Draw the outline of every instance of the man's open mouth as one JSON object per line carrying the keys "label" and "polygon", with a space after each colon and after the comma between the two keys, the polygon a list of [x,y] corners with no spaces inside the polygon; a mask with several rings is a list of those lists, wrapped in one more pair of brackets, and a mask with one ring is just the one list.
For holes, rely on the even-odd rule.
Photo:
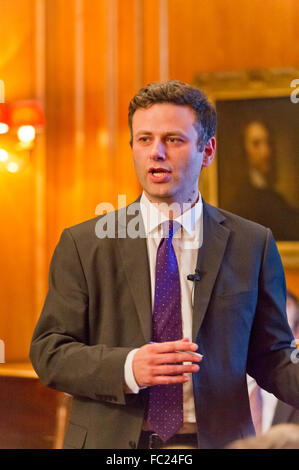
{"label": "man's open mouth", "polygon": [[165,175],[166,174],[170,173],[170,170],[164,169],[166,168],[162,168],[158,167],[160,168],[150,168],[149,172],[153,175],[157,177],[160,177]]}

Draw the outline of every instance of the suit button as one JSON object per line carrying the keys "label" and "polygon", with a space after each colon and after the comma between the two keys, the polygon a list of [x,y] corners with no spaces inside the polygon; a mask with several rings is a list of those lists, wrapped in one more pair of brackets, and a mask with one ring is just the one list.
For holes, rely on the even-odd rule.
{"label": "suit button", "polygon": [[132,449],[136,449],[136,442],[132,441],[129,441],[129,445]]}

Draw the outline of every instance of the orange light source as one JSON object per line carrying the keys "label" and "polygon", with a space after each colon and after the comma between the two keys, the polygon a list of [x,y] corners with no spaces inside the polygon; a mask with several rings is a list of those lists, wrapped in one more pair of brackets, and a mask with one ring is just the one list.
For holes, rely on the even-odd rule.
{"label": "orange light source", "polygon": [[14,161],[12,161],[7,163],[7,170],[11,173],[17,173],[20,169],[20,167],[18,163]]}
{"label": "orange light source", "polygon": [[30,125],[24,125],[19,127],[17,133],[19,140],[23,143],[29,143],[34,141],[36,132],[35,129],[35,127]]}
{"label": "orange light source", "polygon": [[3,134],[8,132],[9,128],[9,115],[6,103],[1,103],[0,101],[0,134]]}
{"label": "orange light source", "polygon": [[23,101],[15,102],[10,105],[10,122],[12,127],[18,128],[24,126],[31,126],[37,129],[43,127],[45,124],[45,119],[44,114],[40,105],[37,101],[30,100],[32,101]]}
{"label": "orange light source", "polygon": [[37,133],[45,124],[45,117],[42,108],[38,101],[32,100],[27,100],[10,103],[4,103],[4,96],[2,99],[0,94],[0,135],[10,131],[6,137],[1,137],[0,162],[1,172],[4,167],[9,173],[14,174],[20,172],[27,166],[30,161],[31,156],[31,152],[34,147],[34,141]]}
{"label": "orange light source", "polygon": [[0,148],[0,162],[6,162],[8,159],[8,152],[4,149]]}

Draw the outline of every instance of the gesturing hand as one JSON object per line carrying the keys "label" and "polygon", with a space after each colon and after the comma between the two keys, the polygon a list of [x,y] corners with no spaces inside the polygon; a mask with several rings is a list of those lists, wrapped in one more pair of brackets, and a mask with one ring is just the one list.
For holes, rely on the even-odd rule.
{"label": "gesturing hand", "polygon": [[188,381],[189,377],[182,374],[196,372],[200,369],[198,364],[181,364],[185,362],[200,362],[203,356],[193,354],[198,348],[197,344],[190,342],[185,337],[181,340],[168,342],[148,344],[141,347],[136,353],[133,360],[133,372],[137,383],[140,387],[147,386],[168,384],[183,383]]}

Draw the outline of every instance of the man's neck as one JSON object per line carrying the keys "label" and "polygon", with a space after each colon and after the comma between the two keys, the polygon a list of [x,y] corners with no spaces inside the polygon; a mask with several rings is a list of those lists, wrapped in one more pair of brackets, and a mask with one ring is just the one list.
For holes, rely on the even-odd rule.
{"label": "man's neck", "polygon": [[151,200],[150,196],[145,193],[144,193],[150,203],[154,204],[157,209],[163,213],[166,217],[170,219],[174,219],[178,217],[187,211],[193,208],[199,200],[199,191],[193,201],[191,199],[186,202],[182,203],[174,201],[173,202],[169,202],[157,201]]}

